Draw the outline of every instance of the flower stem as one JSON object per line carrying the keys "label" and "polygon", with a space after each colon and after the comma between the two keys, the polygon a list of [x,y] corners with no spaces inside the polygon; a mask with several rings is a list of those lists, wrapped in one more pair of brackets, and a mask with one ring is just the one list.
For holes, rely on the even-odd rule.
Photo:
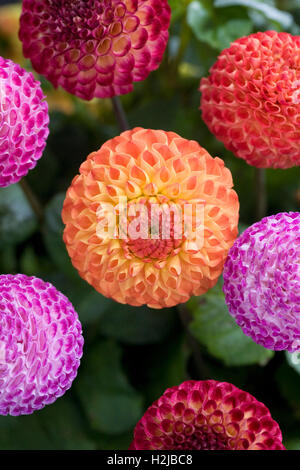
{"label": "flower stem", "polygon": [[255,168],[255,178],[256,206],[256,216],[257,220],[260,220],[267,215],[267,202],[266,179],[266,170],[262,168]]}
{"label": "flower stem", "polygon": [[199,346],[197,341],[189,331],[189,324],[191,321],[191,316],[185,304],[179,304],[177,308],[181,321],[185,329],[187,342],[192,352],[194,360],[198,373],[199,379],[206,379],[210,378],[209,376],[209,372],[203,360]]}
{"label": "flower stem", "polygon": [[127,130],[130,128],[129,125],[122,103],[119,97],[115,96],[111,98],[116,119],[120,128],[122,132]]}
{"label": "flower stem", "polygon": [[33,211],[36,215],[37,218],[39,222],[43,222],[43,215],[44,217],[43,209],[40,203],[30,187],[24,178],[20,180],[19,184],[22,189],[25,196]]}

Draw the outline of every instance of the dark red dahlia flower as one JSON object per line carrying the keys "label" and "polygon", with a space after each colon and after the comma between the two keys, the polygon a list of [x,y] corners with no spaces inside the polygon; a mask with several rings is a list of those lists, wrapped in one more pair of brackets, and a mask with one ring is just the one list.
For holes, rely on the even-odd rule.
{"label": "dark red dahlia flower", "polygon": [[143,80],[160,65],[168,38],[168,30],[171,12],[166,0],[24,0],[20,24],[19,36],[23,44],[23,54],[30,59],[35,70],[46,77],[55,87],[59,85],[69,92],[88,101],[94,97],[102,98],[129,93],[133,88],[133,82]]}
{"label": "dark red dahlia flower", "polygon": [[210,70],[210,76],[202,79],[200,89],[202,93],[201,105],[202,117],[213,134],[230,150],[238,157],[257,167],[289,168],[300,164],[300,36],[295,36],[282,32],[268,31],[254,34],[234,41],[229,48],[224,50]]}
{"label": "dark red dahlia flower", "polygon": [[129,449],[138,450],[175,450],[284,450],[280,428],[272,418],[266,406],[259,402],[250,394],[241,390],[229,383],[208,380],[206,381],[187,381],[178,386],[167,389],[163,395],[150,406],[135,428],[133,441]]}

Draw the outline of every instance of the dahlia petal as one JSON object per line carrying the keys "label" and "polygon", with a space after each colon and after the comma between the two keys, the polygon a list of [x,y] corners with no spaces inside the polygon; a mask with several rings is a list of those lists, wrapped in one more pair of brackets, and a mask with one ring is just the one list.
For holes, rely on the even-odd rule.
{"label": "dahlia petal", "polygon": [[16,416],[23,414],[30,414],[53,402],[70,388],[73,381],[76,376],[82,354],[83,338],[81,334],[81,326],[77,315],[68,299],[51,285],[37,278],[18,274],[16,275],[0,275],[0,301],[6,300],[1,305],[4,313],[0,320],[0,359],[1,367],[0,414]]}
{"label": "dahlia petal", "polygon": [[[240,390],[231,384],[209,380],[205,381],[186,381],[178,387],[167,389],[163,395],[149,407],[134,429],[134,438],[129,449],[142,450],[150,449],[177,450],[271,450],[275,449],[284,450],[281,432],[278,425],[272,418],[267,408],[248,393]],[[246,418],[244,411],[250,404],[254,417],[250,420]],[[231,402],[235,402],[234,408],[227,406]],[[261,417],[261,406],[265,411],[265,415]]]}
{"label": "dahlia petal", "polygon": [[49,132],[48,126],[49,122],[48,107],[44,96],[40,87],[40,83],[36,81],[31,73],[27,72],[18,65],[9,60],[4,59],[0,56],[0,90],[1,94],[0,117],[1,126],[0,133],[0,187],[5,187],[11,184],[17,183],[21,178],[27,174],[30,169],[34,168],[44,149]]}
{"label": "dahlia petal", "polygon": [[[82,2],[82,0],[74,2],[48,2],[48,0],[32,0],[22,3],[22,10],[19,36],[23,44],[24,57],[30,58],[34,69],[45,76],[55,87],[60,86],[81,98],[89,100],[95,97],[103,98],[128,93],[132,90],[133,82],[143,80],[160,65],[167,42],[171,12],[167,0],[161,0],[158,5],[155,0],[139,0],[120,2],[116,0],[108,0],[104,8],[101,0]],[[111,72],[109,79],[100,74]],[[65,80],[65,77],[74,77],[73,81]]]}
{"label": "dahlia petal", "polygon": [[[288,168],[300,164],[299,142],[300,137],[297,131],[297,120],[300,110],[299,90],[300,76],[298,59],[300,47],[300,37],[285,33],[278,33],[274,31],[266,31],[253,34],[237,40],[221,53],[217,61],[211,68],[209,77],[201,80],[200,89],[202,94],[201,101],[202,116],[208,127],[224,145],[238,157],[244,159],[251,165],[263,168],[271,167],[276,168]],[[286,125],[290,126],[291,134],[284,131]],[[277,130],[278,136],[274,135]]]}
{"label": "dahlia petal", "polygon": [[300,349],[300,322],[299,311],[300,289],[300,266],[299,262],[300,248],[299,232],[300,228],[300,213],[289,212],[267,217],[247,229],[237,240],[230,251],[224,267],[224,290],[226,302],[230,313],[247,336],[251,336],[253,340],[267,348],[275,350],[286,350],[294,352]]}
{"label": "dahlia petal", "polygon": [[[126,132],[104,144],[98,152],[93,152],[80,167],[80,175],[75,177],[65,199],[62,216],[65,224],[64,241],[73,263],[83,278],[103,294],[120,302],[138,306],[146,304],[154,308],[170,307],[188,300],[191,295],[200,295],[213,286],[221,273],[225,257],[237,234],[238,210],[239,206],[236,193],[232,189],[232,177],[221,159],[214,159],[195,142],[189,142],[174,133],[138,128]],[[202,221],[195,218],[197,203],[201,208]],[[103,232],[103,227],[109,228],[111,221],[116,222],[111,233]],[[190,158],[197,159],[201,164],[188,164]],[[203,223],[203,236],[198,237]],[[184,221],[181,213],[185,208]],[[115,260],[118,253],[119,261]]]}

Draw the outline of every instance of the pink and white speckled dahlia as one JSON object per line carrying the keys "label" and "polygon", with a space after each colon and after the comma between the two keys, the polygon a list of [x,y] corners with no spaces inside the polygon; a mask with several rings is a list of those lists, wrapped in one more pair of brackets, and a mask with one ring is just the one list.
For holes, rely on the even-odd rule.
{"label": "pink and white speckled dahlia", "polygon": [[168,30],[171,13],[167,0],[24,0],[20,24],[19,36],[23,44],[24,57],[30,58],[34,69],[45,76],[55,87],[59,85],[69,92],[88,101],[94,97],[102,98],[129,93],[133,88],[133,82],[145,79],[151,71],[157,69],[162,59],[168,39]]}
{"label": "pink and white speckled dahlia", "polygon": [[22,68],[10,60],[0,57],[0,187],[4,187],[17,182],[28,173],[28,171],[36,166],[37,161],[42,155],[49,132],[48,127],[49,122],[48,107],[39,82],[35,80],[33,75]]}
{"label": "pink and white speckled dahlia", "polygon": [[224,290],[226,302],[230,313],[247,336],[251,336],[254,341],[267,348],[275,350],[286,350],[293,352],[300,350],[300,213],[289,212],[267,217],[248,228],[235,242],[229,253],[224,269]]}
{"label": "pink and white speckled dahlia", "polygon": [[133,441],[129,449],[136,450],[284,450],[280,428],[272,418],[269,411],[265,405],[255,399],[252,395],[239,389],[230,383],[218,382],[213,380],[195,381],[190,380],[166,390],[162,396],[150,406],[135,428]]}
{"label": "pink and white speckled dahlia", "polygon": [[9,414],[15,416],[25,414],[30,414],[53,402],[70,388],[73,381],[76,376],[82,354],[83,343],[82,330],[77,314],[69,300],[53,286],[35,277],[28,277],[21,274],[15,275],[0,275],[0,414],[5,415]]}

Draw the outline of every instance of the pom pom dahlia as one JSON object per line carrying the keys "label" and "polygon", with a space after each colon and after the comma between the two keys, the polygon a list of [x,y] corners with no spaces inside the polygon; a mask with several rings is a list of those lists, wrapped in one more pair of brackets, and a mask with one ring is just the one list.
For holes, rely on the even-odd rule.
{"label": "pom pom dahlia", "polygon": [[231,174],[221,159],[211,157],[197,142],[184,139],[172,132],[138,128],[125,132],[104,144],[99,151],[91,153],[80,168],[80,175],[76,176],[67,192],[62,214],[65,225],[64,240],[73,264],[83,278],[102,294],[119,302],[138,306],[146,304],[154,308],[170,307],[188,300],[191,295],[199,295],[213,287],[222,271],[225,258],[237,235],[237,229],[239,205],[237,195],[233,190]]}
{"label": "pom pom dahlia", "polygon": [[0,275],[0,415],[15,415],[30,414],[53,402],[70,388],[73,381],[76,376],[82,354],[83,340],[81,333],[82,329],[77,314],[69,300],[52,285],[34,277],[19,274],[15,275]]}
{"label": "pom pom dahlia", "polygon": [[138,450],[284,450],[280,428],[272,418],[268,409],[251,395],[228,383],[211,380],[201,381],[194,381],[190,380],[166,390],[162,396],[150,406],[135,428],[133,441],[129,449]]}
{"label": "pom pom dahlia", "polygon": [[251,336],[254,341],[269,349],[295,351],[300,350],[300,213],[289,212],[267,217],[248,228],[236,241],[230,251],[224,267],[224,290],[226,302],[230,313],[247,336]]}
{"label": "pom pom dahlia", "polygon": [[129,93],[133,88],[133,82],[145,79],[151,71],[157,69],[162,59],[168,39],[168,30],[171,12],[166,0],[24,0],[20,24],[19,36],[23,44],[24,57],[30,58],[34,69],[45,76],[55,87],[59,85],[69,92],[87,100],[97,97],[102,98]]}
{"label": "pom pom dahlia", "polygon": [[33,75],[22,68],[10,60],[0,57],[0,187],[5,187],[11,184],[18,182],[28,171],[36,166],[37,161],[42,155],[49,132],[48,127],[49,122],[48,107],[39,82],[34,79]]}
{"label": "pom pom dahlia", "polygon": [[234,41],[229,48],[223,51],[215,64],[211,68],[209,77],[202,79],[200,89],[202,93],[201,106],[203,119],[213,134],[230,150],[238,157],[257,167],[288,168],[300,164],[300,36],[295,36],[282,32],[268,31],[254,34]]}

